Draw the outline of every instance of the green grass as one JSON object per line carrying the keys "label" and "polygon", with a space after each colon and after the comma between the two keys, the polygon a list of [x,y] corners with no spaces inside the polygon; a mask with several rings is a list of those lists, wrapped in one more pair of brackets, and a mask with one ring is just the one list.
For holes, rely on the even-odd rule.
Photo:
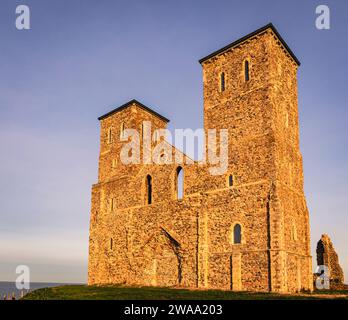
{"label": "green grass", "polygon": [[23,298],[25,300],[267,300],[302,299],[348,299],[348,291],[326,292],[317,292],[313,294],[304,294],[288,295],[268,293],[237,292],[213,290],[196,290],[178,289],[151,287],[135,287],[113,286],[94,286],[72,285],[40,289],[34,291]]}

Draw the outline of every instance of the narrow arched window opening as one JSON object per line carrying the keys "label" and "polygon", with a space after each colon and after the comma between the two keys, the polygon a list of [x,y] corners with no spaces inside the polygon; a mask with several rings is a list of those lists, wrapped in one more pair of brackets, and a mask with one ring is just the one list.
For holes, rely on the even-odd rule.
{"label": "narrow arched window opening", "polygon": [[250,77],[249,70],[249,62],[247,59],[244,64],[245,76],[245,81],[249,81]]}
{"label": "narrow arched window opening", "polygon": [[125,125],[123,122],[120,127],[120,139],[123,139],[124,137]]}
{"label": "narrow arched window opening", "polygon": [[233,186],[234,182],[234,178],[232,174],[231,173],[228,177],[228,186],[231,187]]}
{"label": "narrow arched window opening", "polygon": [[176,170],[176,193],[177,199],[182,199],[184,195],[184,172],[182,167],[178,167]]}
{"label": "narrow arched window opening", "polygon": [[233,243],[236,244],[240,244],[242,239],[241,225],[240,224],[236,224],[234,227],[233,232]]}
{"label": "narrow arched window opening", "polygon": [[116,202],[114,198],[111,198],[110,204],[110,208],[112,212],[115,208],[115,202]]}
{"label": "narrow arched window opening", "polygon": [[152,204],[152,178],[149,174],[146,179],[146,184],[147,188],[146,186],[147,196],[147,204]]}
{"label": "narrow arched window opening", "polygon": [[113,238],[111,238],[110,241],[110,248],[112,251],[113,247]]}
{"label": "narrow arched window opening", "polygon": [[107,139],[108,143],[112,143],[112,132],[111,127],[108,131],[107,135]]}
{"label": "narrow arched window opening", "polygon": [[221,92],[225,91],[225,74],[223,71],[220,75],[220,90]]}
{"label": "narrow arched window opening", "polygon": [[141,139],[144,139],[144,123],[142,123],[141,126]]}

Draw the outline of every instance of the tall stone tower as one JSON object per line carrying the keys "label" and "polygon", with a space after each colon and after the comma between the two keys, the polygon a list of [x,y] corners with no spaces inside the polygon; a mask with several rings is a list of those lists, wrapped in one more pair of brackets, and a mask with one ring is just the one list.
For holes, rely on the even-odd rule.
{"label": "tall stone tower", "polygon": [[[248,35],[200,60],[203,68],[204,98],[204,125],[206,130],[212,128],[229,130],[229,172],[233,175],[235,183],[239,185],[261,185],[265,182],[269,187],[269,194],[267,202],[267,228],[263,230],[254,229],[254,246],[263,243],[264,235],[268,233],[267,240],[269,271],[269,288],[273,291],[294,291],[303,288],[312,289],[309,223],[309,216],[303,189],[303,179],[302,158],[299,147],[298,101],[297,90],[297,68],[301,64],[271,23]],[[259,219],[251,215],[248,219]],[[251,203],[245,198],[245,204]],[[245,196],[252,197],[252,193]]]}
{"label": "tall stone tower", "polygon": [[[137,129],[141,134],[143,121],[151,122],[153,129],[166,128],[167,119],[134,99],[99,118],[101,122],[101,147],[99,161],[99,180],[92,188],[92,201],[89,248],[89,284],[117,283],[137,285],[177,286],[195,288],[213,288],[238,291],[242,290],[253,291],[292,292],[303,290],[312,290],[313,283],[310,247],[309,216],[303,189],[302,159],[299,147],[299,136],[297,90],[297,70],[300,63],[273,26],[269,24],[200,60],[203,70],[204,104],[204,129],[228,129],[228,169],[223,174],[212,175],[208,169],[209,165],[166,163],[162,165],[152,163],[124,164],[120,162],[120,153],[125,142],[121,138],[124,128]],[[179,173],[183,176],[182,189],[179,193]],[[177,152],[176,148],[169,146],[172,153]]]}

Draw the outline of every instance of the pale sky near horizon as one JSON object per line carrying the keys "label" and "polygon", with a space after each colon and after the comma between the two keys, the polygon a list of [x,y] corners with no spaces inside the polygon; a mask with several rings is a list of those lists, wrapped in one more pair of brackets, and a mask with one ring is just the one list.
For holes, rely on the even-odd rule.
{"label": "pale sky near horizon", "polygon": [[[315,259],[315,245],[323,232],[329,234],[338,253],[348,282],[348,244],[347,185],[348,178],[347,111],[348,2],[341,0],[314,1],[244,0],[233,1],[147,0],[130,1],[106,0],[28,0],[24,1],[2,0],[0,4],[0,219],[0,281],[14,281],[16,265],[23,264],[31,267],[31,280],[45,282],[85,282],[87,278],[88,234],[91,185],[97,181],[97,166],[99,146],[99,125],[97,117],[134,97],[170,119],[170,128],[201,128],[203,124],[202,77],[199,59],[270,22],[274,23],[280,33],[302,63],[299,69],[299,102],[301,145],[304,163],[305,192],[310,213],[312,254]],[[15,28],[15,8],[21,4],[27,4],[31,10],[31,30],[21,32]],[[318,30],[315,26],[315,7],[321,4],[327,4],[331,11],[331,30]]]}

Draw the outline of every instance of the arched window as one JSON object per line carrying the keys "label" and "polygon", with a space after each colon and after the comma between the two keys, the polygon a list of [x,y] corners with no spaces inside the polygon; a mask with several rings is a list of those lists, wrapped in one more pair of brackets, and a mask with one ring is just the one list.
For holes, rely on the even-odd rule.
{"label": "arched window", "polygon": [[123,139],[124,138],[125,124],[123,123],[121,123],[120,130],[120,139]]}
{"label": "arched window", "polygon": [[177,199],[182,199],[184,195],[184,172],[181,166],[176,169],[176,195]]}
{"label": "arched window", "polygon": [[225,74],[223,71],[220,75],[220,90],[221,92],[225,91]]}
{"label": "arched window", "polygon": [[249,81],[250,77],[249,72],[249,61],[247,60],[245,60],[244,65],[245,77],[245,81]]}
{"label": "arched window", "polygon": [[112,251],[113,247],[113,238],[111,238],[110,241],[110,248]]}
{"label": "arched window", "polygon": [[94,223],[97,223],[98,221],[98,211],[95,211],[94,216],[93,214],[93,219]]}
{"label": "arched window", "polygon": [[147,204],[152,204],[152,177],[149,175],[147,175],[146,180],[146,186],[147,200]]}
{"label": "arched window", "polygon": [[228,186],[231,187],[233,186],[234,182],[234,178],[232,174],[231,173],[228,177]]}
{"label": "arched window", "polygon": [[108,131],[107,135],[107,139],[108,143],[112,143],[112,132],[111,127]]}
{"label": "arched window", "polygon": [[112,212],[115,208],[116,204],[115,198],[111,198],[110,203],[110,209]]}
{"label": "arched window", "polygon": [[233,229],[233,243],[236,244],[240,244],[242,239],[242,233],[241,226],[240,224],[236,224]]}

